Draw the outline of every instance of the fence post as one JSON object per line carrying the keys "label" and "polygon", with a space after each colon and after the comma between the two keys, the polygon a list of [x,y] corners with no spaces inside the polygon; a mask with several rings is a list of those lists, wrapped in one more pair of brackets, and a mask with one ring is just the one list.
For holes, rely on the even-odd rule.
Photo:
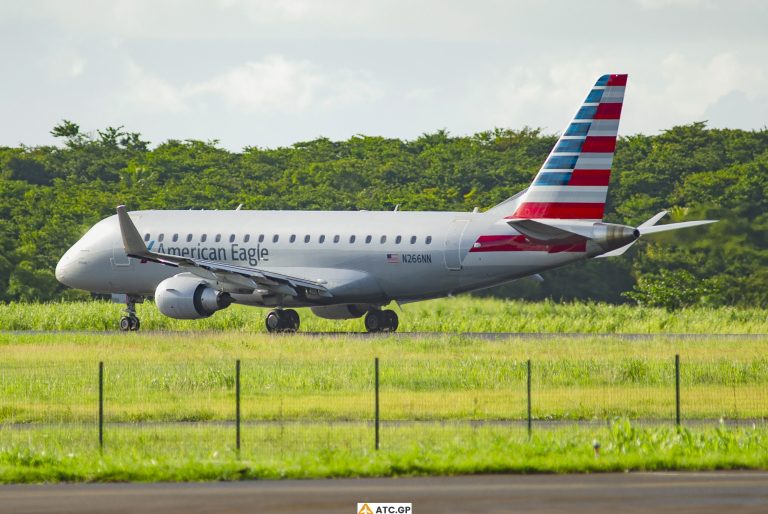
{"label": "fence post", "polygon": [[529,358],[527,361],[527,421],[528,437],[530,438],[532,434],[532,416],[531,387],[531,361]]}
{"label": "fence post", "polygon": [[680,358],[679,354],[675,354],[675,377],[676,419],[676,425],[680,426],[681,422],[680,401]]}
{"label": "fence post", "polygon": [[103,452],[103,420],[104,416],[103,405],[103,361],[99,361],[99,373],[98,377],[99,385],[99,417],[98,421],[99,429],[99,446],[100,452]]}
{"label": "fence post", "polygon": [[241,439],[241,391],[240,380],[241,362],[239,358],[236,361],[235,393],[236,397],[236,449],[238,458],[240,457]]}
{"label": "fence post", "polygon": [[379,358],[375,356],[375,449],[379,451],[380,443],[380,418],[379,395]]}

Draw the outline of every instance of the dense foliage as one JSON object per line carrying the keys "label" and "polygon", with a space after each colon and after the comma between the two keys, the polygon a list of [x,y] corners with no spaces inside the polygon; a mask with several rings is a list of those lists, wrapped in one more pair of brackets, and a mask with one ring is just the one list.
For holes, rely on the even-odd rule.
{"label": "dense foliage", "polygon": [[[113,213],[116,205],[124,202],[130,209],[171,208],[231,209],[242,203],[246,209],[294,209],[387,210],[399,205],[402,210],[467,210],[488,208],[526,187],[557,139],[533,129],[511,130],[499,129],[456,138],[443,131],[424,135],[412,141],[360,136],[337,142],[323,138],[275,149],[248,147],[238,154],[221,148],[217,141],[169,140],[153,148],[137,134],[111,127],[92,135],[83,133],[77,125],[65,120],[51,132],[63,141],[63,146],[25,147],[0,147],[0,301],[47,300],[77,295],[56,283],[53,270],[58,259],[94,222]],[[614,302],[633,300],[672,309],[692,304],[765,306],[768,302],[768,245],[766,204],[768,188],[768,131],[716,130],[697,123],[672,128],[657,136],[635,135],[619,139],[606,216],[607,221],[637,224],[663,209],[671,209],[673,221],[705,217],[722,219],[717,225],[644,239],[623,258],[595,260],[548,272],[543,283],[525,280],[490,291],[495,294],[526,298],[587,299]]]}

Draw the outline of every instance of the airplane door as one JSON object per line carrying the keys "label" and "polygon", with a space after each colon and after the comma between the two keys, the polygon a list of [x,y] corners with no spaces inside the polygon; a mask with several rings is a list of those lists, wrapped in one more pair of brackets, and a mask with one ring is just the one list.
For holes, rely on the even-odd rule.
{"label": "airplane door", "polygon": [[115,270],[127,270],[131,269],[132,259],[127,256],[123,248],[113,248],[113,255],[110,260],[112,269]]}
{"label": "airplane door", "polygon": [[448,230],[444,244],[444,255],[445,265],[448,270],[457,271],[462,270],[461,259],[461,242],[462,236],[469,222],[467,219],[457,219],[452,221],[451,225]]}

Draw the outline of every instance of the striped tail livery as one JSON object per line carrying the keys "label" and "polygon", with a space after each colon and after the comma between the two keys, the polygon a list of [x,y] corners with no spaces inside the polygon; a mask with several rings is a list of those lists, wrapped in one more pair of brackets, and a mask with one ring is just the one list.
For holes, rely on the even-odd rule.
{"label": "striped tail livery", "polygon": [[627,74],[610,74],[599,78],[543,165],[531,185],[517,203],[515,211],[509,218],[539,218],[601,220],[603,216],[619,122],[627,79]]}

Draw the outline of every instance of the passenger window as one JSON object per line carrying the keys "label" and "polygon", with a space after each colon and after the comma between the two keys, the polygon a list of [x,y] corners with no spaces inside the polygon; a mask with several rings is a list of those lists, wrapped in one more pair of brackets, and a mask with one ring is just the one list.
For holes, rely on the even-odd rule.
{"label": "passenger window", "polygon": [[415,244],[416,242],[416,238],[417,240],[416,236],[411,236],[410,240],[410,244]]}
{"label": "passenger window", "polygon": [[402,238],[399,234],[396,238],[395,242],[396,244],[400,244],[402,240]]}
{"label": "passenger window", "polygon": [[370,235],[369,234],[366,238],[365,243],[367,244],[371,243],[372,239],[372,236]]}
{"label": "passenger window", "polygon": [[250,234],[246,234],[244,237],[243,241],[244,243],[248,243],[250,239]]}
{"label": "passenger window", "polygon": [[305,235],[304,239],[304,243],[309,243],[310,241],[310,235]]}
{"label": "passenger window", "polygon": [[258,242],[260,243],[264,242],[265,237],[264,234],[260,234],[258,238]]}
{"label": "passenger window", "polygon": [[229,239],[230,243],[234,242],[235,240],[235,236],[236,235],[232,234]]}
{"label": "passenger window", "polygon": [[340,239],[340,236],[339,235],[335,235],[333,241],[335,243],[339,243]]}
{"label": "passenger window", "polygon": [[201,237],[201,242],[205,242],[207,239],[207,234],[202,234]]}
{"label": "passenger window", "polygon": [[427,236],[425,241],[427,245],[431,244],[432,240],[432,236]]}
{"label": "passenger window", "polygon": [[164,240],[164,235],[162,232],[158,237],[158,241],[161,242]]}
{"label": "passenger window", "polygon": [[324,243],[325,239],[325,235],[321,235],[319,238],[319,243]]}
{"label": "passenger window", "polygon": [[349,241],[350,244],[353,244],[355,242],[356,238],[356,236],[355,235],[351,235]]}
{"label": "passenger window", "polygon": [[386,235],[382,235],[380,239],[380,243],[383,244],[385,243],[387,239]]}
{"label": "passenger window", "polygon": [[215,237],[215,242],[220,242],[221,240],[221,234],[217,234]]}
{"label": "passenger window", "polygon": [[278,236],[277,234],[273,236],[273,243],[277,243],[279,239],[279,234]]}
{"label": "passenger window", "polygon": [[146,233],[144,237],[144,241],[147,242],[150,240],[150,234],[148,233]]}
{"label": "passenger window", "polygon": [[296,239],[296,235],[291,235],[289,239],[290,244],[291,243],[294,243]]}
{"label": "passenger window", "polygon": [[191,242],[193,238],[193,235],[192,234],[188,234],[186,240],[187,242]]}
{"label": "passenger window", "polygon": [[178,234],[174,234],[172,238],[173,243],[178,241]]}

